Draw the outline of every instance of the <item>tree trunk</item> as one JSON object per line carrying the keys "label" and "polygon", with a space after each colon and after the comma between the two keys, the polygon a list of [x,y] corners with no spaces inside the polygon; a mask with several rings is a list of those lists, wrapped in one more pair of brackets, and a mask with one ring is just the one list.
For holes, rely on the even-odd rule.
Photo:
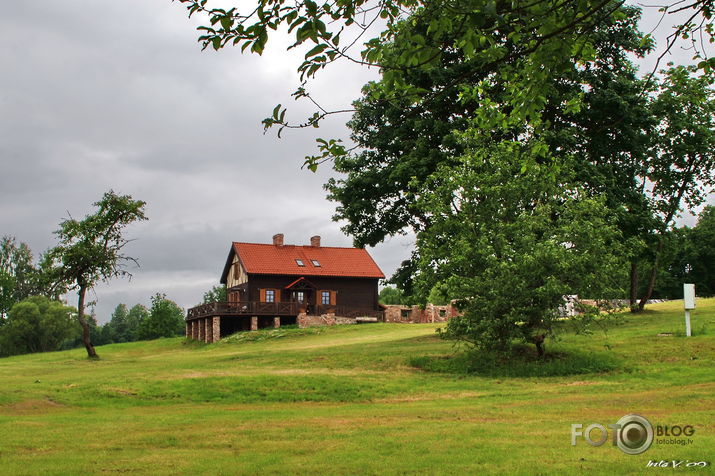
{"label": "tree trunk", "polygon": [[664,238],[661,234],[656,251],[654,262],[651,270],[650,275],[645,293],[638,304],[638,311],[640,312],[644,310],[645,305],[650,298],[653,290],[657,275],[659,264],[659,260],[664,244]]}
{"label": "tree trunk", "polygon": [[631,262],[630,279],[630,306],[631,312],[637,312],[637,301],[638,279],[638,269],[636,260]]}
{"label": "tree trunk", "polygon": [[82,328],[82,339],[88,354],[88,358],[99,358],[91,342],[90,330],[88,322],[84,317],[84,307],[85,303],[86,287],[82,285],[80,285],[78,293],[79,298],[78,301],[78,320]]}
{"label": "tree trunk", "polygon": [[545,340],[546,336],[546,334],[540,334],[542,335],[538,335],[534,336],[534,343],[536,347],[538,357],[543,358],[545,354],[543,344]]}

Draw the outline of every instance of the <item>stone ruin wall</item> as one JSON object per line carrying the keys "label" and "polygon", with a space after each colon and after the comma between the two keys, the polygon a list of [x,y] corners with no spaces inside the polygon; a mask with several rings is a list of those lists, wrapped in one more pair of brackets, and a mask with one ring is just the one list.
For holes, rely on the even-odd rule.
{"label": "stone ruin wall", "polygon": [[428,323],[445,322],[460,314],[453,305],[441,305],[427,304],[423,310],[418,304],[413,306],[399,305],[384,305],[384,321],[392,323]]}

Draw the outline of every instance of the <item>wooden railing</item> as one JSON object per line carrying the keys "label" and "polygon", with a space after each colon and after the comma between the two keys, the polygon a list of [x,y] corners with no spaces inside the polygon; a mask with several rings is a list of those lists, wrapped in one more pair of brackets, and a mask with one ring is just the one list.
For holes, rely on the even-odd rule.
{"label": "wooden railing", "polygon": [[230,315],[269,315],[273,316],[290,315],[298,315],[298,303],[292,302],[283,302],[271,303],[263,302],[247,301],[245,302],[221,302],[206,304],[190,308],[187,312],[187,320],[200,317]]}
{"label": "wooden railing", "polygon": [[[189,320],[197,318],[213,316],[285,316],[298,316],[301,307],[306,307],[296,302],[281,302],[273,303],[250,301],[243,302],[220,302],[201,305],[188,309],[186,319]],[[374,317],[381,320],[384,312],[377,310],[352,308],[344,306],[324,305],[309,306],[309,313],[314,315],[333,314],[337,316],[353,318],[362,317]]]}

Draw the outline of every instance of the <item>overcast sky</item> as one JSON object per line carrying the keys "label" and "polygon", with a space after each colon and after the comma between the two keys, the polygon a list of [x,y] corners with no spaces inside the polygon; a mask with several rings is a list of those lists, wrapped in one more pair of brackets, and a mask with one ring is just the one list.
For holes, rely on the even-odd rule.
{"label": "overcast sky", "polygon": [[[295,71],[302,57],[285,53],[286,42],[272,40],[264,56],[241,55],[237,49],[202,52],[196,40],[198,20],[189,20],[182,5],[165,0],[123,0],[119,2],[66,0],[23,0],[4,3],[0,17],[0,187],[0,235],[13,235],[30,246],[36,254],[56,244],[53,232],[69,212],[77,219],[92,211],[91,204],[110,188],[147,202],[148,221],[130,227],[126,235],[134,240],[126,250],[141,262],[131,281],[116,280],[96,288],[97,318],[106,321],[117,303],[148,305],[151,294],[162,292],[185,308],[197,304],[206,290],[217,284],[231,241],[269,242],[274,233],[284,233],[287,244],[308,244],[310,235],[321,235],[325,246],[351,246],[351,239],[340,232],[340,224],[330,221],[335,205],[327,201],[322,187],[332,171],[325,165],[316,174],[300,169],[304,156],[315,152],[315,137],[346,137],[345,116],[328,121],[318,130],[285,131],[281,140],[272,132],[264,135],[260,122],[279,103],[290,104],[289,115],[308,111],[292,101],[289,95],[299,83]],[[360,87],[378,73],[347,65],[327,69],[312,86],[313,93],[330,108],[343,108],[359,95]],[[369,250],[386,275],[391,275],[402,260],[409,256],[412,239],[400,236]]]}

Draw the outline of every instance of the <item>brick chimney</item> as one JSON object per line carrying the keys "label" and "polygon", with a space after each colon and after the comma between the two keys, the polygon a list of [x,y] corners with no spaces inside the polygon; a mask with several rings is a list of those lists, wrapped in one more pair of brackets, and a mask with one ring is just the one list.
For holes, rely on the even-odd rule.
{"label": "brick chimney", "polygon": [[321,237],[317,235],[310,238],[310,242],[312,247],[320,247],[321,245]]}
{"label": "brick chimney", "polygon": [[283,246],[284,242],[284,235],[282,234],[276,234],[272,236],[273,241],[273,245],[278,246]]}

